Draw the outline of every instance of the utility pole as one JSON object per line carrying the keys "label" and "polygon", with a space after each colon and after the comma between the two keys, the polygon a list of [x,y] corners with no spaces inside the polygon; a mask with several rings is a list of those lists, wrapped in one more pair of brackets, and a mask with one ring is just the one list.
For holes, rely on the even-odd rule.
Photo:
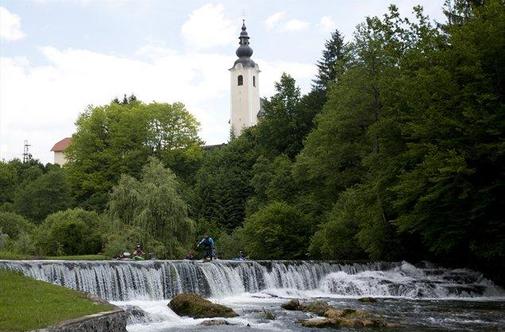
{"label": "utility pole", "polygon": [[28,162],[32,159],[32,155],[29,152],[29,147],[32,146],[28,144],[28,140],[25,140],[24,143],[23,161],[23,163],[27,163]]}

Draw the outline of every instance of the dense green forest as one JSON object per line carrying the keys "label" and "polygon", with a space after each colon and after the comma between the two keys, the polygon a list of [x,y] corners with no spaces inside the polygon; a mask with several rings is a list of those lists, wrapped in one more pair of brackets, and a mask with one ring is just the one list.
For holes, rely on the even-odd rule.
{"label": "dense green forest", "polygon": [[220,257],[234,257],[241,250],[254,259],[430,260],[444,264],[472,266],[487,272],[505,270],[505,2],[501,0],[461,0],[445,6],[446,23],[434,23],[416,6],[413,19],[402,17],[394,5],[382,17],[367,17],[348,41],[336,30],[326,42],[311,91],[303,95],[290,74],[283,74],[275,86],[276,94],[264,100],[261,121],[221,147],[206,149],[197,134],[198,123],[182,104],[146,104],[133,97],[85,110],[76,122],[77,130],[68,151],[69,163],[62,168],[33,161],[26,163],[16,160],[0,163],[0,250],[36,255],[63,255],[103,253],[113,257],[140,240],[148,251],[165,258],[182,258],[202,234],[209,233],[216,239]]}

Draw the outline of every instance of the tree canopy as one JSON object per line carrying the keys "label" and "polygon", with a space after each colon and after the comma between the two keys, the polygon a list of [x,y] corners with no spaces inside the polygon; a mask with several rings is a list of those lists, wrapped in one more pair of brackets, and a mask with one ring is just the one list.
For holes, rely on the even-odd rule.
{"label": "tree canopy", "polygon": [[119,103],[113,102],[107,106],[91,107],[82,114],[76,122],[77,130],[72,137],[72,142],[66,152],[69,161],[66,167],[76,200],[82,207],[95,208],[101,210],[105,208],[108,193],[117,182],[122,174],[126,174],[136,177],[140,175],[143,166],[151,155],[156,157],[185,176],[194,168],[194,164],[199,162],[201,141],[198,136],[197,132],[199,124],[181,103],[167,104],[156,103],[146,104],[133,100],[127,103]]}

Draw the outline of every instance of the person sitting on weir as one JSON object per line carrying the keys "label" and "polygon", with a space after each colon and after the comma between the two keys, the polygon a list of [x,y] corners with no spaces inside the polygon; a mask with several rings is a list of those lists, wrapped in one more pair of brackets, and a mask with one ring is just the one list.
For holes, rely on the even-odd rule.
{"label": "person sitting on weir", "polygon": [[137,243],[136,247],[133,253],[133,257],[134,259],[143,258],[143,257],[145,254],[140,243]]}

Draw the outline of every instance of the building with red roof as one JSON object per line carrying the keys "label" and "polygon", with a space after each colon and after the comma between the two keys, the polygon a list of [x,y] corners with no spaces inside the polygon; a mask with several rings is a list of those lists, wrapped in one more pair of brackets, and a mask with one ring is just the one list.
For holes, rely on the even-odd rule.
{"label": "building with red roof", "polygon": [[65,156],[65,151],[71,143],[72,140],[70,136],[59,141],[52,147],[51,151],[55,152],[54,153],[54,164],[59,164],[57,165],[63,166],[67,161],[66,157]]}

